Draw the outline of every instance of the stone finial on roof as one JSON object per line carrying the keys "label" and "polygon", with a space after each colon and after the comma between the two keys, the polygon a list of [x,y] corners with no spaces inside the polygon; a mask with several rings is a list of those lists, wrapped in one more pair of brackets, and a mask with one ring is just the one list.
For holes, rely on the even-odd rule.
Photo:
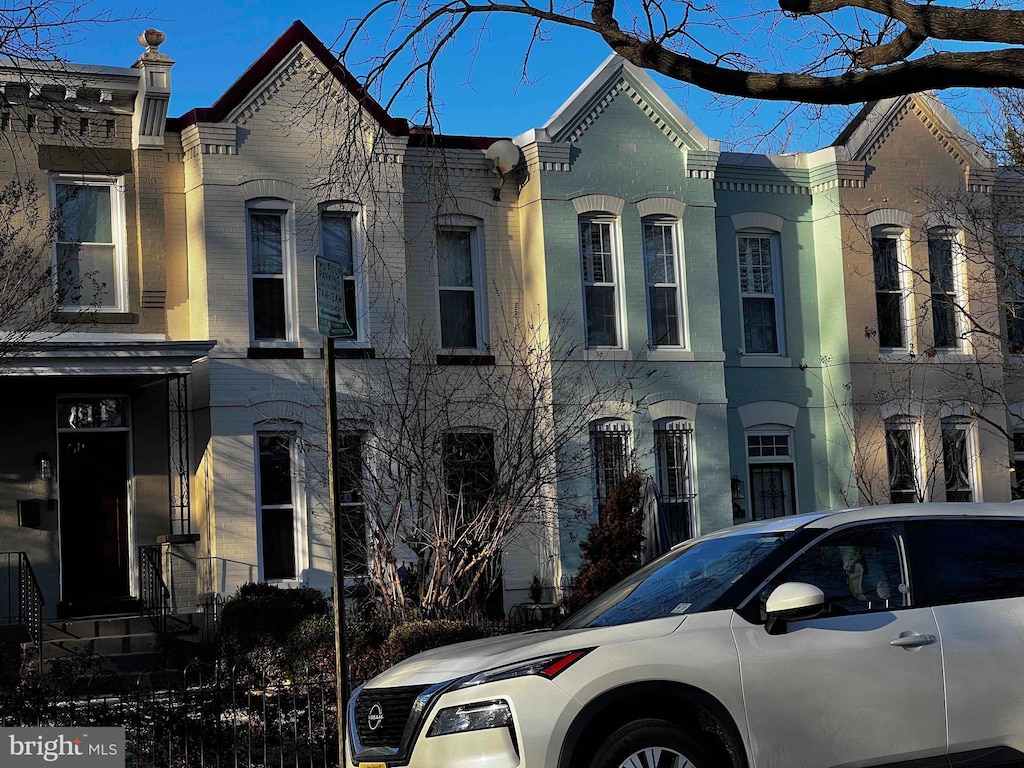
{"label": "stone finial on roof", "polygon": [[166,39],[166,35],[162,32],[153,28],[149,28],[144,31],[138,36],[137,41],[140,45],[146,48],[146,53],[149,54],[159,53],[158,48]]}

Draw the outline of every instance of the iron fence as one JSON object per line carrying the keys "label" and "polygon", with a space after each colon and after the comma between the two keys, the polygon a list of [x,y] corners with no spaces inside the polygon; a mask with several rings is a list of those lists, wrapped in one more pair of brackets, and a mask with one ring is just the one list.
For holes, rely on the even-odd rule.
{"label": "iron fence", "polygon": [[25,552],[0,552],[0,626],[23,629],[34,643],[37,653],[41,653],[42,617],[42,609],[45,602],[42,591],[31,563]]}
{"label": "iron fence", "polygon": [[7,727],[30,726],[90,727],[115,726],[126,728],[125,768],[332,768],[338,764],[336,707],[334,679],[316,673],[283,682],[244,674],[237,668],[191,665],[183,671],[171,673],[151,672],[132,678],[110,674],[98,674],[62,680],[53,674],[5,694],[0,690],[0,725]]}

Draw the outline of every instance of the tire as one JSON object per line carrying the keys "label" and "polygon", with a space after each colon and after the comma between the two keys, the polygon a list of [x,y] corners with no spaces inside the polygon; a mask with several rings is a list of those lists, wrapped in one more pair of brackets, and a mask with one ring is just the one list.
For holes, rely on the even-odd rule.
{"label": "tire", "polygon": [[591,768],[723,768],[712,763],[704,747],[695,739],[677,726],[664,720],[651,718],[634,721],[621,727],[605,740],[597,750],[591,763]]}

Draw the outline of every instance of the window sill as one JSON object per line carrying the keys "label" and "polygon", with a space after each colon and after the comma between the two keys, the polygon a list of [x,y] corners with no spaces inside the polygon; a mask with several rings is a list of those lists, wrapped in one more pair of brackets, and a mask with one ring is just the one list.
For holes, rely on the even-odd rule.
{"label": "window sill", "polygon": [[970,362],[975,360],[975,355],[969,352],[959,349],[948,348],[950,349],[939,349],[935,350],[935,358],[939,359],[944,362]]}
{"label": "window sill", "polygon": [[495,365],[495,357],[492,355],[480,354],[437,354],[437,365],[470,366],[491,366]]}
{"label": "window sill", "polygon": [[625,349],[607,348],[591,348],[583,350],[582,355],[584,360],[603,361],[630,361],[634,359],[633,353],[629,350]]}
{"label": "window sill", "polygon": [[80,312],[56,312],[53,316],[54,322],[65,324],[136,324],[140,321],[137,314],[129,312],[104,312],[89,310],[84,310]]}
{"label": "window sill", "polygon": [[657,348],[650,351],[646,359],[651,362],[668,361],[690,362],[695,360],[694,354],[691,350],[683,349],[675,349]]}
{"label": "window sill", "polygon": [[[375,349],[369,347],[339,346],[335,343],[334,350],[335,359],[346,360],[371,359],[375,359]],[[320,357],[324,358],[324,348],[320,347]]]}
{"label": "window sill", "polygon": [[247,351],[247,359],[304,359],[304,349],[297,347],[249,347]]}
{"label": "window sill", "polygon": [[772,356],[762,356],[742,355],[739,360],[740,367],[761,368],[791,368],[793,364],[792,358],[788,357]]}

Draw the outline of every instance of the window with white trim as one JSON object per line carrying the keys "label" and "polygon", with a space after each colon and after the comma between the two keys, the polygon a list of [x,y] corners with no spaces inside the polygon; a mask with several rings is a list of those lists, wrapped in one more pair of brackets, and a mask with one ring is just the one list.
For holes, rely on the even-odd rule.
{"label": "window with white trim", "polygon": [[296,497],[294,472],[296,443],[295,434],[291,432],[257,432],[258,456],[256,485],[260,565],[260,577],[262,581],[295,579],[298,575]]}
{"label": "window with white trim", "polygon": [[784,425],[764,425],[747,431],[746,438],[747,456],[750,478],[750,498],[752,520],[758,520],[796,514],[795,491],[795,465],[792,450],[792,430]]}
{"label": "window with white trim", "polygon": [[446,495],[449,513],[453,516],[453,521],[467,526],[479,515],[493,495],[496,481],[495,445],[493,433],[481,431],[451,431],[443,436],[442,459]]}
{"label": "window with white trim", "polygon": [[656,475],[659,493],[659,505],[660,517],[666,524],[670,544],[675,544],[693,536],[693,507],[694,499],[692,473],[693,428],[690,422],[680,419],[662,419],[655,422],[654,429],[656,464]]}
{"label": "window with white trim", "polygon": [[321,213],[320,226],[321,256],[341,265],[343,277],[343,293],[346,319],[353,333],[345,339],[351,341],[366,339],[365,328],[361,327],[360,297],[358,291],[357,267],[353,233],[355,217],[351,214],[327,210]]}
{"label": "window with white trim", "polygon": [[338,507],[337,534],[342,546],[342,573],[346,576],[364,576],[367,572],[367,552],[366,547],[367,535],[364,499],[364,451],[366,435],[363,431],[339,431],[337,442],[337,503]]}
{"label": "window with white trim", "polygon": [[901,252],[901,230],[890,227],[873,228],[872,235],[872,254],[876,299],[877,340],[881,349],[901,349],[908,347],[907,330],[907,293],[904,286]]}
{"label": "window with white trim", "polygon": [[441,344],[442,349],[483,349],[487,343],[487,324],[484,269],[479,227],[445,227],[437,231],[438,284]]}
{"label": "window with white trim", "polygon": [[742,232],[737,234],[737,245],[743,328],[743,349],[745,354],[783,354],[783,322],[781,292],[781,267],[777,233],[761,232]]}
{"label": "window with white trim", "polygon": [[959,261],[959,251],[955,234],[948,230],[932,230],[928,234],[929,273],[930,285],[930,306],[932,321],[934,346],[938,349],[960,349],[963,330],[961,308],[965,302],[961,292],[962,282],[958,277]]}
{"label": "window with white trim", "polygon": [[294,342],[297,338],[294,317],[292,284],[294,271],[293,244],[291,234],[290,210],[287,203],[278,200],[252,201],[247,204],[247,233],[250,279],[250,314],[252,342]]}
{"label": "window with white trim", "polygon": [[997,278],[1000,284],[999,289],[1002,294],[1007,326],[1007,344],[1009,353],[1015,355],[1024,354],[1024,246],[1015,237],[1012,242],[1003,246],[1001,250],[1002,256],[1001,263],[997,267]]}
{"label": "window with white trim", "polygon": [[50,196],[57,228],[54,256],[57,292],[62,308],[69,311],[92,309],[99,311],[125,312],[128,308],[127,267],[124,203],[124,188],[122,180],[108,177],[53,176]]}
{"label": "window with white trim", "polygon": [[621,347],[621,332],[619,318],[619,302],[618,259],[616,242],[615,219],[610,217],[590,216],[579,218],[580,248],[584,293],[584,313],[587,347]]}
{"label": "window with white trim", "polygon": [[647,217],[642,221],[645,268],[647,284],[650,339],[651,347],[672,347],[685,346],[685,324],[683,312],[683,300],[681,260],[677,221],[673,219]]}
{"label": "window with white trim", "polygon": [[625,479],[631,467],[630,426],[626,421],[610,419],[592,423],[590,427],[590,437],[595,504],[599,512],[612,493]]}
{"label": "window with white trim", "polygon": [[893,417],[885,421],[886,452],[889,483],[889,495],[891,503],[911,503],[924,501],[917,469],[920,454],[919,445],[919,426],[916,420],[904,417]]}
{"label": "window with white trim", "polygon": [[970,502],[976,500],[973,488],[975,456],[972,421],[966,419],[953,417],[942,420],[941,427],[943,466],[945,478],[946,501],[955,502]]}

